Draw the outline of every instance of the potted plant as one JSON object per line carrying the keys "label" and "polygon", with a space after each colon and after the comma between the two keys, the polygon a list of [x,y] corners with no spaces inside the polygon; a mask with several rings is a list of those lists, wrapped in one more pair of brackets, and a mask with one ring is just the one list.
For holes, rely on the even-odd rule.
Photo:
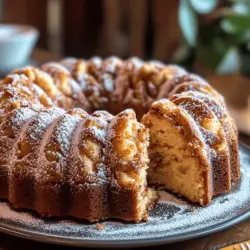
{"label": "potted plant", "polygon": [[235,120],[240,130],[250,134],[250,80],[248,76],[250,75],[250,0],[227,0],[223,1],[215,0],[181,0],[179,6],[179,25],[183,35],[183,41],[174,58],[175,62],[181,64],[190,70],[198,73],[206,77],[211,84],[221,92],[225,97],[231,113]]}

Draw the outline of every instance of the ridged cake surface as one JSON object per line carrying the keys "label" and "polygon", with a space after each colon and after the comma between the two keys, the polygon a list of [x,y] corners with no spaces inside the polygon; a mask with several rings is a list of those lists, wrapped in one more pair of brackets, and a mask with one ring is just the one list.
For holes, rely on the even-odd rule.
{"label": "ridged cake surface", "polygon": [[64,216],[72,216],[93,222],[111,218],[137,222],[148,220],[148,212],[157,201],[157,192],[150,186],[163,188],[196,203],[203,205],[209,204],[214,196],[230,191],[234,182],[240,178],[240,171],[237,134],[237,128],[226,107],[224,98],[203,79],[195,74],[191,74],[177,65],[166,65],[157,61],[145,62],[137,58],[122,60],[117,57],[101,58],[95,57],[88,60],[67,58],[59,62],[47,62],[39,68],[29,66],[15,70],[0,81],[0,198],[6,199],[16,208],[30,209],[45,217]]}

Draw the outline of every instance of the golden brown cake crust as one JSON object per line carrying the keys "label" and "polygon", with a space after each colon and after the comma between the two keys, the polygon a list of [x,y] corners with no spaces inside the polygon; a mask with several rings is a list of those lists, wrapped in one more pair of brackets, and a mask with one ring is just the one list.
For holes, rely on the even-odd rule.
{"label": "golden brown cake crust", "polygon": [[225,106],[226,105],[221,105],[221,104],[215,97],[196,91],[186,91],[188,92],[183,92],[180,94],[175,94],[172,96],[170,96],[170,100],[174,100],[180,96],[192,96],[204,101],[214,113],[217,117],[221,123],[222,127],[223,127],[227,142],[229,148],[230,160],[230,168],[232,181],[238,180],[240,177],[240,169],[239,156],[237,152],[238,152],[238,140],[237,138],[238,132],[234,122],[231,118]]}
{"label": "golden brown cake crust", "polygon": [[42,141],[44,137],[44,133],[48,126],[56,119],[63,114],[63,110],[56,108],[50,108],[52,109],[41,110],[34,115],[26,124],[22,129],[21,133],[13,146],[11,155],[11,159],[9,163],[9,179],[10,183],[9,188],[9,199],[13,206],[18,207],[33,209],[37,209],[35,202],[37,195],[36,180],[37,182],[36,175],[40,165],[38,162],[41,153],[40,150]]}
{"label": "golden brown cake crust", "polygon": [[214,196],[221,193],[228,192],[231,188],[231,176],[230,165],[229,150],[225,135],[224,130],[220,123],[220,122],[211,109],[201,100],[196,97],[188,96],[181,96],[172,101],[178,106],[181,107],[187,111],[191,115],[198,125],[200,129],[206,144],[208,145],[210,150],[211,166],[213,172],[214,192]]}
{"label": "golden brown cake crust", "polygon": [[[199,203],[202,205],[206,205],[210,203],[213,195],[213,183],[210,169],[211,167],[207,157],[209,153],[202,139],[201,134],[196,124],[188,114],[182,109],[165,99],[166,100],[161,100],[154,103],[153,104],[149,113],[148,113],[143,117],[142,122],[144,125],[150,129],[152,125],[151,117],[156,116],[159,120],[163,119],[167,119],[174,127],[178,127],[181,131],[186,140],[192,142],[194,152],[193,154],[200,159],[200,166],[203,170],[204,190],[204,196],[200,199]],[[154,144],[150,143],[149,150],[150,152],[150,148],[154,149]],[[183,194],[178,194],[181,196]],[[154,180],[151,181],[154,183]]]}
{"label": "golden brown cake crust", "polygon": [[[134,111],[130,109],[122,112],[115,117],[111,122],[107,133],[108,145],[106,150],[107,158],[108,174],[110,178],[110,187],[109,204],[111,204],[111,215],[115,218],[121,218],[128,221],[133,220],[138,222],[142,220],[147,220],[147,213],[140,207],[144,196],[147,194],[147,184],[145,179],[147,166],[149,161],[147,153],[148,137],[149,137],[147,129],[141,124],[136,121],[136,116]],[[154,200],[149,201],[149,204],[142,204],[146,207],[150,206],[155,202],[156,196]],[[129,201],[130,205],[126,202]]]}
{"label": "golden brown cake crust", "polygon": [[11,113],[7,114],[1,114],[0,145],[1,150],[0,151],[0,198],[9,198],[9,178],[10,171],[8,171],[9,167],[8,165],[12,158],[12,152],[13,146],[16,142],[20,135],[22,131],[22,127],[29,122],[30,119],[38,113],[30,108],[23,108],[19,109],[14,109]]}
{"label": "golden brown cake crust", "polygon": [[[93,221],[114,218],[138,222],[147,219],[148,211],[155,202],[157,195],[147,185],[147,170],[150,165],[147,150],[149,142],[148,121],[151,114],[161,120],[171,121],[173,126],[181,125],[188,142],[193,140],[195,145],[193,150],[200,160],[204,176],[203,197],[198,202],[203,205],[210,202],[213,194],[229,191],[231,183],[230,174],[233,181],[240,177],[240,170],[236,127],[226,108],[223,97],[202,78],[187,71],[176,65],[168,65],[155,61],[145,62],[137,58],[122,60],[117,57],[102,58],[94,57],[88,60],[82,60],[74,58],[67,58],[60,62],[48,62],[37,68],[30,66],[15,70],[0,81],[0,198],[8,199],[16,208],[30,208],[44,216],[61,216],[68,215]],[[203,125],[193,122],[199,118],[220,120],[219,132],[213,134],[214,142],[206,141]],[[185,107],[184,100],[191,100],[189,104],[202,103],[196,110]],[[220,154],[218,148],[225,140],[227,144]],[[209,164],[210,157],[220,164]],[[211,156],[208,151],[212,149],[217,153]],[[137,122],[144,116],[142,123]],[[214,168],[220,172],[216,174]],[[201,112],[209,110],[206,114]],[[226,147],[230,148],[228,154]],[[217,176],[221,177],[215,182]]]}

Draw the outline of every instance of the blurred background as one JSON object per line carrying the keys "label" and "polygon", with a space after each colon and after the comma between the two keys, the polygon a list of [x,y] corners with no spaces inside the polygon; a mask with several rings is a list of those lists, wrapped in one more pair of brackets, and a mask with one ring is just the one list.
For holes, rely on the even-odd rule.
{"label": "blurred background", "polygon": [[[180,64],[189,70],[205,77],[224,95],[232,113],[242,131],[250,134],[250,84],[249,80],[250,72],[250,0],[0,0],[0,19],[2,24],[24,24],[34,26],[39,32],[39,38],[32,53],[31,60],[23,63],[37,63],[48,60],[56,60],[65,56],[87,58],[97,55],[104,57],[115,55],[124,58],[135,56],[145,59],[156,59],[168,63]],[[0,28],[0,59],[1,53],[1,32]]]}

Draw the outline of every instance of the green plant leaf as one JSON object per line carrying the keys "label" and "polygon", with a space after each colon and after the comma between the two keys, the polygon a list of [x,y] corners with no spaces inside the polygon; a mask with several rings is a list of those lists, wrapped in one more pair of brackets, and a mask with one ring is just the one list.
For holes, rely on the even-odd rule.
{"label": "green plant leaf", "polygon": [[199,28],[199,43],[203,44],[204,45],[210,45],[213,40],[213,39],[223,36],[221,35],[225,33],[221,30],[220,26],[214,23],[211,23],[207,24],[202,24]]}
{"label": "green plant leaf", "polygon": [[216,70],[222,59],[227,52],[229,48],[229,46],[226,42],[225,40],[220,37],[215,37],[210,43],[210,44],[204,46],[204,45],[199,44],[198,47],[197,56],[203,63],[211,68],[211,69]]}
{"label": "green plant leaf", "polygon": [[196,45],[197,33],[198,28],[197,17],[194,11],[187,0],[181,0],[179,8],[178,18],[179,20],[179,24],[184,37],[190,46],[192,46],[192,47]]}
{"label": "green plant leaf", "polygon": [[232,46],[239,46],[246,43],[250,41],[250,30],[248,30],[246,31],[241,33],[235,34],[229,34],[224,38],[227,44],[231,45]]}
{"label": "green plant leaf", "polygon": [[220,62],[217,68],[216,67],[216,72],[219,74],[226,74],[234,72],[239,72],[241,67],[241,61],[239,52],[237,48],[233,47],[231,47],[224,56]]}
{"label": "green plant leaf", "polygon": [[215,70],[217,65],[219,61],[219,60],[218,56],[213,53],[210,48],[206,46],[206,47],[200,45],[199,47],[198,45],[197,56],[198,60],[199,60],[205,65],[214,70]]}
{"label": "green plant leaf", "polygon": [[218,4],[218,0],[189,0],[194,10],[201,14],[207,14],[211,12],[217,5]]}
{"label": "green plant leaf", "polygon": [[224,17],[224,18],[221,22],[221,27],[224,31],[228,33],[235,34],[240,33],[245,31],[250,30],[250,13],[249,15],[245,15],[245,14],[243,15],[231,15]]}
{"label": "green plant leaf", "polygon": [[235,13],[240,14],[248,14],[249,12],[249,6],[250,2],[249,0],[241,1],[238,0],[237,2],[236,0],[232,7],[232,9]]}

